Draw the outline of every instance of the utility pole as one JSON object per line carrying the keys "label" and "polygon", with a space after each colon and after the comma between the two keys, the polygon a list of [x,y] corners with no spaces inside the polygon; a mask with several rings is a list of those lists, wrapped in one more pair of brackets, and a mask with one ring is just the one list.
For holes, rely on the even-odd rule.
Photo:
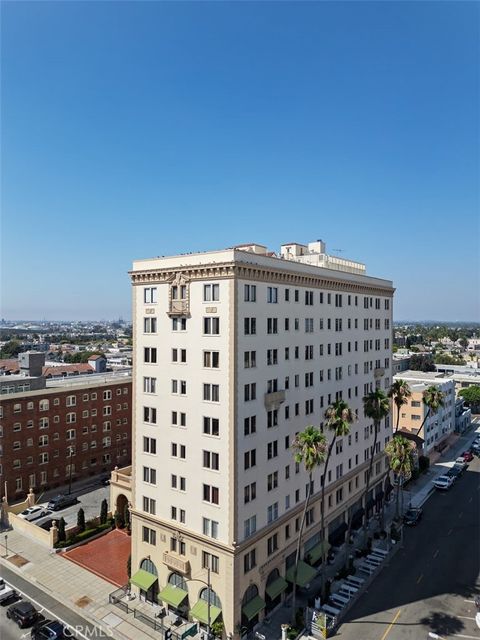
{"label": "utility pole", "polygon": [[210,573],[211,569],[210,568],[210,563],[209,561],[207,571],[208,594],[207,607],[207,640],[211,640],[211,614],[210,610],[211,602],[211,592]]}
{"label": "utility pole", "polygon": [[70,445],[69,450],[69,462],[70,460],[69,469],[69,486],[68,495],[72,494],[71,493],[72,477],[72,448]]}

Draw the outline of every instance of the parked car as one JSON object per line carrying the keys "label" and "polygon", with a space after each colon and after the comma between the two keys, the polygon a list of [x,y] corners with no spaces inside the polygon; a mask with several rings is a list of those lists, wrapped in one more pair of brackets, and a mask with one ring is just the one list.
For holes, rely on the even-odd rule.
{"label": "parked car", "polygon": [[424,511],[420,508],[411,508],[407,510],[404,516],[403,521],[405,525],[412,526],[416,525],[421,519]]}
{"label": "parked car", "polygon": [[54,520],[56,520],[56,521],[58,525],[58,518],[49,518],[45,520],[45,521],[37,523],[37,527],[38,526],[48,532],[51,528]]}
{"label": "parked car", "polygon": [[35,507],[30,507],[25,510],[18,515],[28,521],[32,521],[42,517],[47,516],[50,512],[46,508],[38,506],[33,506]]}
{"label": "parked car", "polygon": [[471,462],[474,458],[474,457],[472,453],[473,452],[467,451],[463,453],[462,456],[465,462]]}
{"label": "parked car", "polygon": [[16,591],[11,587],[2,581],[4,583],[0,587],[0,604],[5,605],[12,600],[17,597]]}
{"label": "parked car", "polygon": [[[31,640],[62,640],[66,638],[65,631],[65,627],[58,621],[46,620],[41,623],[33,627],[31,631]],[[73,637],[70,634],[69,637]]]}
{"label": "parked car", "polygon": [[442,475],[433,480],[433,485],[438,489],[443,490],[447,490],[452,486],[454,482],[453,478],[450,477],[446,475]]}
{"label": "parked car", "polygon": [[463,456],[458,456],[455,461],[454,466],[457,466],[461,468],[464,470],[466,469],[468,465]]}
{"label": "parked car", "polygon": [[454,465],[453,467],[449,469],[445,475],[453,479],[454,481],[458,479],[462,474],[463,473],[463,469],[459,466],[458,465]]}
{"label": "parked car", "polygon": [[70,495],[59,495],[55,497],[48,503],[47,508],[54,511],[60,510],[77,503],[77,497]]}
{"label": "parked car", "polygon": [[37,622],[39,615],[37,611],[30,602],[21,601],[10,606],[6,613],[6,617],[16,622],[20,629],[31,625]]}

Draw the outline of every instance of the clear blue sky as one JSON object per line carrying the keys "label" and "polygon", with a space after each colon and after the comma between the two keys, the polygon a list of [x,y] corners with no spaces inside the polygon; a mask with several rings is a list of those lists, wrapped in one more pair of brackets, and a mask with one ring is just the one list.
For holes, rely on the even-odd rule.
{"label": "clear blue sky", "polygon": [[282,242],[324,239],[329,249],[343,249],[341,255],[365,262],[370,275],[393,279],[396,289],[395,319],[479,320],[479,4],[475,2],[193,2],[3,2],[2,7],[2,148],[1,317],[10,318],[76,319],[130,317],[130,283],[127,273],[134,258],[220,248],[254,240],[276,250]]}

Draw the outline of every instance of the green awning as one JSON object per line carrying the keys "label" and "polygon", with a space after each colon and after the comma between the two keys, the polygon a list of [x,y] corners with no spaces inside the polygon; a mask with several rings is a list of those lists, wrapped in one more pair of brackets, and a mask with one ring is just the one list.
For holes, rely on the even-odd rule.
{"label": "green awning", "polygon": [[142,569],[140,569],[131,577],[130,582],[141,589],[147,591],[154,583],[159,577],[146,571]]}
{"label": "green awning", "polygon": [[324,541],[319,543],[313,547],[308,551],[306,555],[310,563],[313,564],[322,558],[323,552],[325,548],[325,553],[327,553],[331,546],[328,541]]}
{"label": "green awning", "polygon": [[161,590],[158,596],[158,599],[166,602],[175,608],[178,608],[179,606],[188,595],[188,592],[172,584],[169,584]]}
{"label": "green awning", "polygon": [[[311,580],[316,576],[316,571],[311,566],[304,562],[305,561],[299,560],[296,580],[296,584],[301,587],[304,587],[311,582]],[[289,568],[286,574],[286,578],[288,581],[293,583],[293,579],[295,566]]]}
{"label": "green awning", "polygon": [[282,593],[287,589],[288,585],[287,581],[282,577],[280,576],[271,583],[266,587],[266,592],[272,600]]}
{"label": "green awning", "polygon": [[242,609],[243,613],[247,619],[249,621],[253,619],[265,606],[265,602],[261,597],[257,595],[245,605],[244,605]]}
{"label": "green awning", "polygon": [[[208,624],[208,604],[206,600],[200,598],[191,610],[190,613],[192,616],[204,624]],[[213,624],[220,615],[222,613],[221,609],[211,604],[210,607],[210,624]]]}

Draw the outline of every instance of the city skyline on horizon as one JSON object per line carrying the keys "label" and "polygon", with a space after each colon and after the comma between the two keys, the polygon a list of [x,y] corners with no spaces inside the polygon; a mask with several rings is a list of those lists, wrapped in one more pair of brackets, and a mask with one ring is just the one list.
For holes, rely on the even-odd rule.
{"label": "city skyline on horizon", "polygon": [[2,229],[0,318],[15,319],[40,316],[51,321],[131,316],[129,271],[133,261],[151,256],[215,250],[254,240],[274,251],[293,238],[305,244],[321,237],[327,243],[327,253],[366,263],[368,275],[394,281],[394,317],[418,319],[412,322],[474,322],[480,318],[478,234],[479,226],[479,67],[478,6],[472,3],[354,3],[3,3],[2,8]]}

